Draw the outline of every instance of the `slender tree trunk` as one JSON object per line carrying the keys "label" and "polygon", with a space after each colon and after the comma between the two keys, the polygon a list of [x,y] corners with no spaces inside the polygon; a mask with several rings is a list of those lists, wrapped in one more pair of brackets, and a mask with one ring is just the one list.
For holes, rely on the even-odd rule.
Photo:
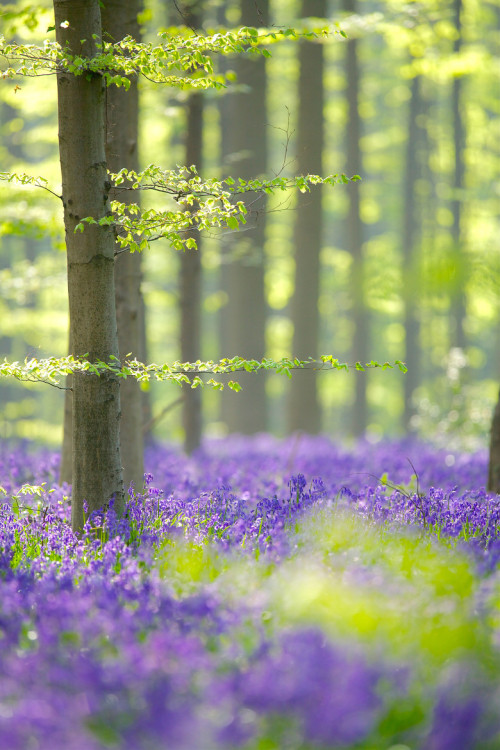
{"label": "slender tree trunk", "polygon": [[[139,167],[138,156],[138,96],[137,79],[133,77],[129,90],[112,86],[108,88],[106,93],[107,101],[106,156],[109,172],[116,172],[125,167],[137,171]],[[115,262],[115,286],[119,352],[122,359],[129,355],[139,358],[141,351],[141,278],[141,254],[126,252],[117,254]],[[120,381],[121,420],[120,439],[125,488],[132,483],[138,489],[142,488],[144,477],[143,454],[143,432],[142,393],[136,379],[128,378]],[[127,35],[139,40],[140,32],[137,16],[142,7],[142,0],[104,0],[101,11],[103,38],[118,42]],[[123,202],[136,200],[135,194],[121,192],[118,197]]]}
{"label": "slender tree trunk", "polygon": [[416,245],[417,229],[418,225],[415,188],[418,177],[418,164],[419,130],[417,124],[417,117],[421,109],[420,85],[421,81],[419,76],[414,76],[411,85],[411,95],[409,107],[406,152],[406,165],[403,188],[403,231],[402,235],[403,251],[403,294],[405,325],[405,339],[406,351],[405,358],[408,371],[404,379],[404,425],[408,430],[413,413],[412,396],[419,382],[419,364],[420,360],[419,343],[419,322],[417,316],[417,302],[419,298],[419,289],[415,282],[418,266],[418,259]]}
{"label": "slender tree trunk", "polygon": [[[456,286],[452,294],[452,305],[453,329],[452,340],[455,346],[465,349],[466,341],[464,329],[464,321],[466,316],[465,293],[464,286],[466,278],[465,257],[462,249],[461,220],[462,197],[461,192],[464,187],[464,177],[465,171],[464,164],[465,132],[462,113],[462,94],[463,82],[461,76],[456,76],[453,80],[452,101],[454,150],[455,154],[454,183],[453,185],[455,194],[451,206],[453,217],[452,233],[456,272]],[[461,20],[462,0],[454,0],[455,27],[457,34],[454,44],[454,53],[459,55],[462,45],[462,24]]]}
{"label": "slender tree trunk", "polygon": [[[492,420],[490,437],[489,464],[487,490],[493,492],[500,494],[500,390],[498,400],[494,410]],[[493,359],[494,363],[494,369],[497,373],[500,372],[500,319],[497,318],[496,327],[496,346],[494,349],[495,355]],[[500,30],[500,8],[496,8],[496,23],[495,28]]]}
{"label": "slender tree trunk", "polygon": [[[352,356],[355,361],[366,362],[368,357],[369,319],[365,303],[363,255],[362,247],[363,241],[363,231],[360,213],[360,183],[356,181],[348,183],[349,206],[347,220],[347,248],[352,257],[351,290],[354,330]],[[349,175],[362,173],[360,144],[361,124],[358,105],[359,87],[358,39],[352,38],[346,42],[346,71],[348,118],[347,122],[346,169]],[[366,429],[367,420],[366,373],[355,372],[355,401],[353,411],[353,431],[355,435],[363,435]],[[344,0],[344,9],[349,13],[356,13],[356,0]]]}
{"label": "slender tree trunk", "polygon": [[500,494],[500,392],[493,416],[491,428],[489,462],[488,483],[487,487],[488,491]]}
{"label": "slender tree trunk", "polygon": [[[321,189],[315,185],[308,194],[298,194],[295,228],[295,288],[291,310],[294,329],[293,344],[293,355],[302,359],[319,356],[319,320],[320,254],[322,242],[322,218]],[[323,84],[324,58],[322,44],[302,41],[299,48],[299,105],[297,135],[297,173],[302,174],[322,174],[324,88]],[[318,400],[316,371],[295,372],[290,385],[290,401],[289,424],[291,430],[302,430],[309,433],[318,433],[321,428],[321,414]],[[316,17],[321,18],[326,16],[326,0],[302,0],[301,17]]]}
{"label": "slender tree trunk", "polygon": [[[421,197],[420,215],[419,220],[423,240],[420,252],[420,261],[422,269],[422,287],[419,291],[420,305],[420,343],[424,353],[433,346],[434,336],[433,332],[434,318],[432,282],[429,287],[429,274],[437,244],[436,235],[437,226],[436,211],[439,201],[437,187],[437,176],[431,165],[434,146],[429,127],[432,118],[431,113],[436,104],[434,97],[435,91],[431,88],[426,90],[421,100],[423,126],[420,135],[422,143],[422,151],[421,172],[422,184],[426,186],[425,195]],[[432,358],[424,355],[419,363],[419,384],[430,382],[438,376],[438,369]]]}
{"label": "slender tree trunk", "polygon": [[[196,239],[198,247],[197,251],[188,250],[181,254],[180,261],[179,295],[180,305],[180,345],[182,361],[195,361],[201,357],[201,288],[202,276],[201,253],[201,236],[196,232],[192,232],[192,236]],[[186,166],[195,165],[200,172],[202,165],[203,99],[201,91],[190,94],[186,115]],[[200,445],[202,430],[202,388],[192,389],[186,388],[184,392],[183,410],[184,446],[186,453],[190,454]],[[194,29],[201,27],[200,9],[202,4],[198,1],[187,12],[184,22]]]}
{"label": "slender tree trunk", "polygon": [[[115,304],[114,273],[114,237],[110,227],[87,226],[84,231],[75,233],[74,228],[83,217],[91,216],[98,220],[109,213],[109,189],[105,153],[105,83],[99,74],[75,75],[61,72],[57,74],[59,141],[67,254],[70,321],[74,354],[78,356],[108,361],[111,355],[118,357],[118,346]],[[118,378],[107,375],[75,374],[73,378],[73,465],[72,526],[78,532],[84,524],[85,502],[89,513],[102,508],[113,499],[116,511],[122,513],[124,498],[119,439],[120,398]],[[101,38],[100,0],[54,0],[56,38],[60,45],[85,59],[96,55],[96,44]]]}
{"label": "slender tree trunk", "polygon": [[[254,215],[249,220],[249,226],[240,234],[234,234],[223,246],[222,286],[229,296],[228,304],[222,309],[221,332],[221,356],[239,355],[249,358],[261,359],[265,354],[265,336],[266,310],[264,281],[265,200],[261,198],[257,220]],[[248,179],[265,173],[267,165],[266,62],[264,57],[239,57],[230,64],[237,72],[239,85],[245,86],[245,91],[225,96],[221,106],[222,134],[222,154],[225,171],[237,177]],[[267,410],[264,375],[244,374],[238,378],[243,390],[238,394],[228,391],[221,394],[222,420],[227,424],[229,431],[250,434],[267,429]],[[257,26],[267,25],[269,17],[269,0],[241,0],[240,25]]]}

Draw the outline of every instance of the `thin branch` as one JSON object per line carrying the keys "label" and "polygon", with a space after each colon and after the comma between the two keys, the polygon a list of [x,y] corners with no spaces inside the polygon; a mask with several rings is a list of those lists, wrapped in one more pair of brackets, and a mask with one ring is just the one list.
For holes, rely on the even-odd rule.
{"label": "thin branch", "polygon": [[59,385],[59,384],[46,379],[31,377],[15,376],[15,379],[22,382],[39,383],[46,384],[61,390],[68,390],[72,392],[73,388]]}
{"label": "thin branch", "polygon": [[[287,124],[286,129],[278,126],[269,125],[274,129],[283,132],[284,132],[286,137],[284,145],[284,150],[283,161],[281,166],[278,172],[273,172],[276,178],[277,177],[282,174],[285,169],[289,164],[287,160],[288,151],[290,142],[295,130],[290,131],[290,113],[289,109],[285,104],[285,108],[287,112]],[[296,160],[293,160],[291,163]]]}
{"label": "thin branch", "polygon": [[177,406],[181,404],[185,399],[184,394],[166,406],[159,414],[152,418],[147,422],[143,425],[142,430],[144,434],[150,431],[163,417]]}
{"label": "thin branch", "polygon": [[63,196],[58,194],[46,186],[38,184],[35,184],[35,187],[39,187],[45,190],[50,193],[57,198],[62,201],[63,200]]}
{"label": "thin branch", "polygon": [[200,36],[198,31],[196,29],[191,23],[189,19],[190,19],[191,14],[188,10],[184,13],[177,3],[177,0],[173,0],[173,3],[183,22],[185,26],[186,26],[193,32],[195,36]]}

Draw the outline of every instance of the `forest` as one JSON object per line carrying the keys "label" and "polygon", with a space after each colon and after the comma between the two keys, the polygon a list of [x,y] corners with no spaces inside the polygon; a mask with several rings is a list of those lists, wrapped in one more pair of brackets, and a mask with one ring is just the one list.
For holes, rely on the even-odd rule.
{"label": "forest", "polygon": [[500,0],[43,0],[0,3],[0,523],[0,746],[17,750],[130,748],[188,750],[498,750],[500,743],[500,256],[498,249],[500,193]]}

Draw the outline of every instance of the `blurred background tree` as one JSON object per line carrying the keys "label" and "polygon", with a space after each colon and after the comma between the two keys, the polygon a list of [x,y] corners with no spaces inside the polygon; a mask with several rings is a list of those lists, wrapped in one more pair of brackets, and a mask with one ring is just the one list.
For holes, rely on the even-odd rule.
{"label": "blurred background tree", "polygon": [[[180,359],[184,362],[194,362],[201,358],[202,318],[202,264],[201,260],[202,242],[198,232],[194,231],[190,233],[197,242],[197,251],[183,253],[180,258],[179,285],[180,325]],[[184,163],[188,166],[194,165],[201,175],[203,158],[203,116],[204,96],[202,92],[194,90],[190,95],[185,110],[185,156]],[[202,437],[202,388],[183,390],[183,413],[184,447],[188,454],[199,447]],[[201,28],[203,4],[200,0],[195,0],[186,6],[181,20],[195,32]]]}
{"label": "blurred background tree", "polygon": [[[225,303],[221,308],[219,353],[222,358],[229,352],[251,359],[262,359],[266,354],[265,332],[267,313],[264,282],[265,277],[266,199],[251,197],[247,201],[250,216],[247,226],[239,233],[229,233],[220,243],[220,289],[224,295]],[[234,70],[237,83],[235,92],[220,97],[220,158],[223,175],[233,175],[246,179],[262,176],[268,172],[268,134],[266,57],[239,54],[234,60],[227,59],[224,64]],[[244,374],[240,381],[244,390],[237,394],[227,391],[222,393],[220,419],[230,432],[250,434],[268,429],[265,376],[253,374]],[[269,0],[242,0],[238,3],[220,6],[219,18],[224,26],[230,25],[265,27],[269,25]]]}
{"label": "blurred background tree", "polygon": [[[320,259],[323,237],[322,191],[319,185],[306,194],[298,193],[294,219],[294,291],[291,303],[290,313],[293,330],[292,348],[294,355],[303,358],[319,356],[319,320]],[[324,99],[324,46],[322,39],[315,41],[303,40],[299,42],[298,59],[296,154],[295,166],[299,174],[323,174],[324,125],[323,121]],[[314,434],[321,431],[321,414],[317,388],[317,374],[310,370],[295,373],[290,385],[289,404],[289,427],[290,431],[299,430]],[[325,0],[303,0],[300,9],[302,18],[324,18],[328,12]],[[358,173],[354,165],[349,166],[353,173]]]}
{"label": "blurred background tree", "polygon": [[[360,173],[363,182],[293,197],[284,206],[275,200],[255,204],[247,232],[202,238],[202,252],[192,258],[180,257],[160,240],[143,256],[143,290],[146,308],[148,361],[235,355],[254,357],[332,353],[341,359],[407,360],[409,374],[376,371],[355,375],[306,371],[289,384],[276,376],[249,375],[240,394],[203,393],[204,434],[307,431],[343,438],[365,435],[372,441],[410,431],[455,447],[486,446],[500,372],[499,140],[500,112],[498,69],[500,0],[424,0],[403,4],[394,0],[262,0],[177,2],[166,19],[164,3],[149,0],[139,18],[143,38],[154,40],[158,27],[186,23],[209,32],[219,25],[320,25],[314,17],[323,15],[334,31],[338,22],[349,38],[275,45],[270,59],[225,60],[237,79],[230,91],[187,96],[147,82],[140,83],[139,164],[160,163],[169,168],[193,159],[205,175],[257,176],[284,168],[289,175],[304,171]],[[17,360],[30,356],[65,355],[67,347],[67,319],[61,209],[54,198],[8,185],[0,190],[0,357]],[[3,169],[27,171],[58,181],[56,103],[52,81],[5,81],[0,91]],[[26,438],[61,445],[64,397],[59,390],[4,381],[0,382],[0,438]],[[175,385],[150,386],[154,436],[184,441],[188,451],[195,448],[201,436],[202,407],[199,395],[175,409],[181,394]],[[40,2],[38,25],[21,23],[13,30],[3,2],[0,17],[3,33],[20,41],[40,41],[52,23],[49,2]],[[182,317],[192,310],[192,328]]]}

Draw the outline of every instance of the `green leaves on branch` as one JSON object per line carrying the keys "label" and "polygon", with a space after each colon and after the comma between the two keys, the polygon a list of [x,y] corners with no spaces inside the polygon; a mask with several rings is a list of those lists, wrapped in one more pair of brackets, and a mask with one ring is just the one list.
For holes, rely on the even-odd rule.
{"label": "green leaves on branch", "polygon": [[328,365],[336,369],[340,369],[347,370],[351,368],[361,371],[365,371],[367,369],[380,368],[384,370],[398,368],[401,372],[406,373],[407,369],[405,363],[400,360],[396,360],[394,363],[384,362],[382,364],[372,360],[364,365],[357,361],[354,365],[349,365],[345,363],[341,363],[331,355],[322,355],[320,359],[323,364]]}
{"label": "green leaves on branch", "polygon": [[0,172],[0,180],[12,183],[12,182],[23,185],[31,185],[36,187],[40,187],[44,189],[48,189],[48,180],[40,176],[33,176],[26,173],[20,173]]}
{"label": "green leaves on branch", "polygon": [[40,176],[36,176],[30,175],[24,172],[20,173],[0,172],[0,181],[18,184],[22,186],[31,186],[41,188],[61,200],[61,196],[56,193],[49,187],[48,180]]}
{"label": "green leaves on branch", "polygon": [[[239,372],[271,371],[291,378],[293,370],[303,369],[318,370],[348,370],[353,368],[360,370],[379,368],[385,369],[397,367],[404,374],[407,370],[405,364],[398,359],[393,363],[386,362],[381,364],[373,360],[363,365],[358,362],[353,365],[340,361],[331,355],[322,355],[318,361],[312,358],[305,360],[295,358],[248,360],[238,356],[222,359],[218,362],[211,361],[179,362],[160,364],[144,364],[136,360],[125,360],[124,364],[114,357],[110,357],[110,362],[97,361],[91,362],[84,358],[79,359],[70,355],[64,358],[34,359],[26,359],[24,363],[3,361],[0,365],[0,377],[13,377],[19,381],[34,382],[41,382],[59,387],[62,378],[70,374],[97,375],[105,375],[123,378],[131,377],[140,382],[146,382],[151,380],[175,382],[180,385],[186,384],[193,388],[207,385],[222,391],[225,385],[220,379],[212,378],[204,381],[200,376],[210,374],[219,376]],[[242,388],[238,382],[232,380],[225,384],[234,391],[238,391]]]}
{"label": "green leaves on branch", "polygon": [[221,180],[200,178],[195,166],[164,170],[157,166],[151,165],[139,173],[125,169],[111,176],[115,196],[119,191],[150,190],[167,195],[173,204],[173,209],[140,208],[138,204],[113,200],[111,204],[111,214],[97,221],[91,217],[87,217],[78,224],[74,231],[83,231],[85,224],[113,225],[118,242],[122,248],[133,252],[145,249],[150,241],[162,238],[167,238],[172,247],[177,250],[196,249],[196,241],[191,235],[192,230],[209,232],[225,227],[235,231],[247,222],[248,203],[242,200],[252,194],[273,194],[297,188],[302,192],[309,192],[312,185],[344,183],[358,177],[349,178],[336,174],[325,177],[310,175],[291,177],[276,176],[271,179],[254,179],[248,180],[228,178]]}
{"label": "green leaves on branch", "polygon": [[[118,243],[123,250],[142,251],[148,247],[150,241],[165,238],[175,250],[197,249],[197,245],[191,231],[212,232],[225,227],[235,231],[246,224],[250,207],[248,196],[263,194],[269,195],[294,189],[303,193],[311,191],[311,186],[343,184],[360,179],[356,174],[349,178],[344,174],[335,174],[324,177],[309,174],[291,177],[276,176],[271,179],[256,179],[246,180],[229,177],[222,180],[200,178],[194,165],[189,167],[179,166],[175,169],[165,170],[155,165],[150,165],[141,172],[124,169],[117,173],[110,175],[113,193],[118,196],[122,191],[149,190],[165,195],[173,208],[141,208],[138,203],[111,200],[111,212],[98,220],[92,217],[85,217],[75,227],[75,232],[83,232],[86,225],[112,226]],[[60,198],[49,186],[44,178],[23,173],[0,172],[0,180],[39,187]]]}
{"label": "green leaves on branch", "polygon": [[[332,33],[315,23],[312,28],[259,30],[249,27],[202,36],[184,27],[159,33],[160,43],[141,43],[129,36],[116,43],[94,39],[90,45],[91,55],[73,55],[54,41],[45,40],[40,46],[9,43],[0,36],[0,55],[8,62],[2,77],[33,76],[58,72],[68,72],[74,75],[102,75],[108,85],[129,87],[132,77],[140,75],[151,81],[181,88],[191,87],[218,88],[225,86],[225,77],[216,71],[214,60],[217,56],[250,53],[270,55],[265,46],[287,39],[315,39]],[[110,214],[98,220],[93,217],[84,217],[74,230],[83,232],[86,224],[112,225],[121,250],[142,251],[155,239],[166,238],[175,250],[196,249],[196,242],[191,231],[211,232],[226,227],[235,231],[247,222],[248,201],[242,200],[251,193],[271,194],[295,188],[302,192],[310,191],[311,185],[345,183],[358,176],[332,175],[324,178],[314,175],[286,178],[279,175],[270,180],[201,180],[194,167],[165,170],[152,166],[140,173],[122,171],[115,175]],[[138,189],[164,193],[169,197],[171,205],[141,210],[137,204],[119,201],[120,191]],[[38,186],[52,192],[42,178],[21,174],[0,173],[0,179]]]}
{"label": "green leaves on branch", "polygon": [[8,63],[2,74],[4,78],[13,78],[17,76],[35,76],[64,71],[77,75],[99,74],[103,76],[108,85],[129,88],[131,77],[140,75],[155,83],[161,83],[178,88],[223,88],[226,84],[225,76],[215,71],[213,57],[219,55],[229,55],[247,52],[269,56],[269,52],[265,46],[284,39],[313,38],[330,33],[328,29],[298,32],[291,28],[271,31],[244,27],[207,36],[196,35],[189,29],[181,28],[159,33],[161,40],[159,44],[139,42],[129,36],[118,42],[95,42],[97,53],[91,57],[72,55],[56,42],[45,40],[41,46],[7,43],[4,36],[0,36],[0,54]]}

